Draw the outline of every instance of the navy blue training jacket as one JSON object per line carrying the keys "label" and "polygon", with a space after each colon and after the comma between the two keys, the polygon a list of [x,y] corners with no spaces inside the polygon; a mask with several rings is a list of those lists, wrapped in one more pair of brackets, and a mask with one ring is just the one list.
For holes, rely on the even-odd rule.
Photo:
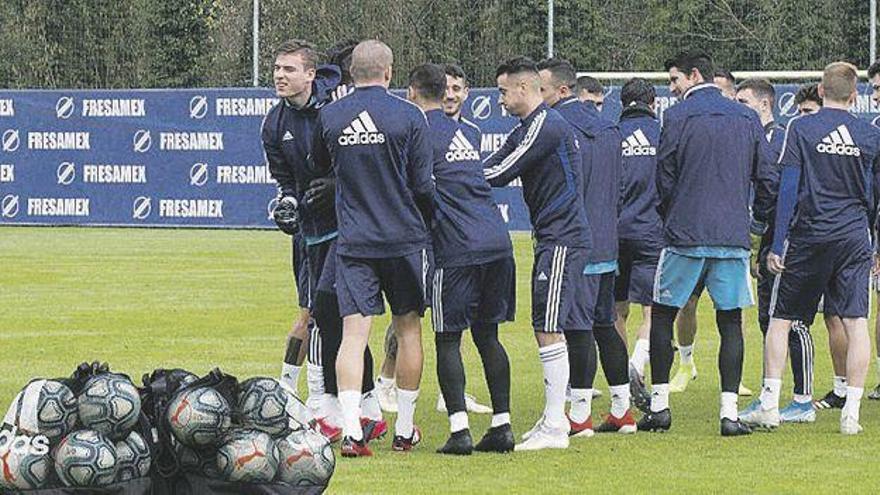
{"label": "navy blue training jacket", "polygon": [[657,148],[660,135],[660,124],[651,109],[645,105],[635,105],[623,109],[618,126],[622,136],[621,152],[622,160],[620,206],[618,232],[620,239],[641,240],[658,244],[663,243],[662,221],[657,210],[659,202],[656,185]]}

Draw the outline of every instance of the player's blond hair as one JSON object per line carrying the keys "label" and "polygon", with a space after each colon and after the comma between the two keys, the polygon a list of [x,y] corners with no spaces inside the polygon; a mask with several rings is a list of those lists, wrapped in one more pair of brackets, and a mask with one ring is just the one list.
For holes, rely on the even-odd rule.
{"label": "player's blond hair", "polygon": [[829,64],[825,67],[821,83],[823,88],[824,98],[833,101],[843,103],[848,102],[852,94],[856,92],[857,78],[857,70],[856,66],[850,63],[840,61]]}

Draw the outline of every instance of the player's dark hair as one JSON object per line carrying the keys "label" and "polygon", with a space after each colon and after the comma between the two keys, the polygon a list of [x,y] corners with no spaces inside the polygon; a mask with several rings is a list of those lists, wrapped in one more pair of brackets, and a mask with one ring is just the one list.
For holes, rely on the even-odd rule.
{"label": "player's dark hair", "polygon": [[537,65],[539,71],[544,70],[548,71],[551,75],[554,82],[561,86],[567,86],[571,91],[576,91],[577,87],[577,78],[576,73],[571,63],[564,59],[552,58],[541,60]]}
{"label": "player's dark hair", "polygon": [[715,73],[714,67],[711,57],[706,53],[700,50],[688,50],[680,53],[665,62],[664,66],[667,71],[674,67],[685,74],[689,74],[693,69],[697,69],[704,79],[710,79]]}
{"label": "player's dark hair", "polygon": [[718,77],[729,80],[731,84],[736,85],[737,83],[736,79],[731,72],[727,69],[721,68],[717,68],[714,72],[713,77]]}
{"label": "player's dark hair", "polygon": [[819,96],[818,89],[818,83],[804,84],[799,88],[794,98],[794,104],[799,105],[806,101],[812,101],[816,103],[820,106],[823,106],[823,99]]}
{"label": "player's dark hair", "polygon": [[275,57],[284,54],[300,54],[304,60],[304,69],[315,69],[321,58],[321,54],[317,49],[315,45],[306,41],[298,39],[291,39],[281,43],[275,50]]}
{"label": "player's dark hair", "polygon": [[506,61],[499,65],[496,71],[496,78],[502,75],[511,75],[523,73],[529,73],[535,76],[538,76],[538,69],[536,64],[533,59],[523,56],[507,59]]}
{"label": "player's dark hair", "polygon": [[772,107],[775,101],[775,89],[769,81],[765,79],[747,79],[737,86],[736,91],[738,92],[746,90],[751,90],[756,97],[760,99],[768,99]]}
{"label": "player's dark hair", "polygon": [[873,78],[875,75],[880,74],[880,60],[878,60],[871,64],[867,70],[867,74],[869,79]]}
{"label": "player's dark hair", "polygon": [[457,78],[463,80],[465,87],[469,87],[469,83],[465,72],[461,66],[455,63],[448,63],[443,66],[446,75]]}
{"label": "player's dark hair", "polygon": [[436,64],[424,64],[414,68],[409,75],[409,86],[415,90],[418,95],[426,100],[433,102],[437,102],[442,101],[446,90],[446,73],[443,66]]}
{"label": "player's dark hair", "polygon": [[342,74],[342,84],[351,84],[352,80],[350,71],[352,51],[359,41],[352,39],[346,39],[338,42],[329,48],[326,53],[328,62],[339,67]]}
{"label": "player's dark hair", "polygon": [[577,78],[576,82],[577,86],[577,92],[580,93],[584,91],[591,94],[602,95],[604,94],[604,88],[600,82],[596,79],[590,76],[582,76]]}
{"label": "player's dark hair", "polygon": [[648,80],[641,78],[632,78],[625,83],[621,89],[621,103],[624,108],[639,103],[649,106],[653,104],[656,98],[656,91],[653,85]]}

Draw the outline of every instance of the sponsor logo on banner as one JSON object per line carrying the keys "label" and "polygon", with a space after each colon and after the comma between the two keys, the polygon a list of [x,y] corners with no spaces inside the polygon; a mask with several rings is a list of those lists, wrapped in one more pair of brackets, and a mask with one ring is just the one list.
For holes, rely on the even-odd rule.
{"label": "sponsor logo on banner", "polygon": [[207,164],[203,163],[195,163],[190,170],[190,185],[200,187],[206,184],[208,177],[208,168]]}
{"label": "sponsor logo on banner", "polygon": [[90,150],[90,132],[78,132],[66,131],[62,132],[54,131],[37,131],[35,132],[28,132],[28,148],[32,150]]}
{"label": "sponsor logo on banner", "polygon": [[223,218],[223,200],[211,199],[159,199],[159,216],[166,218]]}
{"label": "sponsor logo on banner", "polygon": [[493,153],[501,148],[506,140],[507,134],[503,133],[484,133],[481,138],[480,149],[482,153]]}
{"label": "sponsor logo on banner", "polygon": [[145,100],[141,99],[84,99],[82,102],[82,117],[145,117],[146,113]]}
{"label": "sponsor logo on banner", "polygon": [[14,100],[10,99],[0,99],[0,117],[15,117],[14,104]]}
{"label": "sponsor logo on banner", "polygon": [[267,205],[267,219],[270,220],[274,220],[273,212],[277,206],[279,201],[277,197],[271,199],[270,200]]}
{"label": "sponsor logo on banner", "polygon": [[269,111],[279,100],[278,98],[216,98],[215,103],[215,112],[217,116],[265,116]]}
{"label": "sponsor logo on banner", "polygon": [[224,149],[223,136],[223,132],[160,132],[160,150],[185,151],[221,151]]}
{"label": "sponsor logo on banner", "polygon": [[0,202],[0,215],[6,218],[13,218],[18,214],[19,210],[19,196],[17,195],[7,194]]}
{"label": "sponsor logo on banner", "polygon": [[217,184],[272,184],[276,182],[271,176],[267,166],[222,165],[217,167],[216,180]]}
{"label": "sponsor logo on banner", "polygon": [[57,182],[60,185],[70,185],[74,181],[76,174],[75,165],[70,162],[62,162],[58,167],[56,172]]}
{"label": "sponsor logo on banner", "polygon": [[132,212],[132,216],[134,219],[141,220],[145,219],[150,216],[151,210],[151,198],[143,196],[139,196],[133,201]]}
{"label": "sponsor logo on banner", "polygon": [[83,167],[83,183],[111,184],[125,184],[146,183],[146,167],[142,165],[114,164],[85,164]]}
{"label": "sponsor logo on banner", "polygon": [[136,132],[133,137],[133,148],[135,152],[144,153],[148,151],[151,147],[152,143],[150,131],[141,129]]}
{"label": "sponsor logo on banner", "polygon": [[90,216],[90,198],[28,198],[27,203],[27,211],[29,216],[65,216],[86,217]]}
{"label": "sponsor logo on banner", "polygon": [[56,105],[56,114],[57,118],[62,119],[67,119],[71,117],[74,111],[75,107],[74,101],[72,97],[68,96],[62,96],[57,100]]}
{"label": "sponsor logo on banner", "polygon": [[510,205],[505,203],[498,203],[497,206],[500,212],[505,223],[510,223],[510,212],[509,214]]}
{"label": "sponsor logo on banner", "polygon": [[191,98],[189,105],[189,110],[190,118],[197,119],[203,119],[207,115],[208,107],[207,97],[202,95],[196,95]]}
{"label": "sponsor logo on banner", "polygon": [[777,104],[780,115],[787,117],[792,117],[798,113],[798,109],[795,103],[795,92],[786,92],[777,98]]}
{"label": "sponsor logo on banner", "polygon": [[478,96],[474,98],[471,104],[471,110],[473,118],[480,120],[486,120],[492,115],[492,105],[491,96]]}
{"label": "sponsor logo on banner", "polygon": [[5,183],[14,182],[14,164],[0,164],[0,183]]}
{"label": "sponsor logo on banner", "polygon": [[14,152],[19,148],[20,144],[19,131],[16,129],[8,129],[3,133],[2,138],[2,147],[3,151],[8,152]]}

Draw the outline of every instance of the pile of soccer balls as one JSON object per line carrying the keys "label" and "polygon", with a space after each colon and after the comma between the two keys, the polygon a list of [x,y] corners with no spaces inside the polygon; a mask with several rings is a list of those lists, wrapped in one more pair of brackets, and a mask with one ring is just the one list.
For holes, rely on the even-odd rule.
{"label": "pile of soccer balls", "polygon": [[146,476],[150,473],[151,453],[148,444],[135,429],[141,413],[141,401],[137,388],[126,376],[112,373],[102,373],[89,378],[77,396],[64,382],[53,380],[33,380],[16,397],[6,416],[0,438],[0,487],[10,489],[33,489],[54,486],[82,487],[99,486]]}
{"label": "pile of soccer balls", "polygon": [[329,441],[317,432],[300,426],[291,409],[299,400],[275,379],[256,376],[242,382],[233,404],[214,388],[203,386],[186,387],[176,394],[168,406],[166,419],[173,436],[175,453],[179,464],[186,472],[226,481],[258,483],[280,482],[295,486],[312,485],[326,485],[334,471],[335,459]]}

